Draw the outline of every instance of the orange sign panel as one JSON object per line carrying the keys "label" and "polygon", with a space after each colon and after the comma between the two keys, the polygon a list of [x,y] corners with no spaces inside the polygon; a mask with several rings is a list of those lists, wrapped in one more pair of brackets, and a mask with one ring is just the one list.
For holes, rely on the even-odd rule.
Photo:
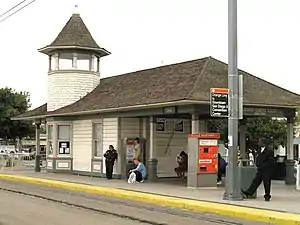
{"label": "orange sign panel", "polygon": [[229,93],[229,89],[227,88],[212,88],[209,90],[213,93]]}
{"label": "orange sign panel", "polygon": [[198,172],[201,173],[217,173],[218,167],[217,169],[218,163],[218,147],[217,145],[213,145],[205,146],[199,145],[198,164]]}
{"label": "orange sign panel", "polygon": [[220,137],[220,133],[200,133],[196,134],[189,134],[188,137],[191,138],[206,139],[219,139]]}

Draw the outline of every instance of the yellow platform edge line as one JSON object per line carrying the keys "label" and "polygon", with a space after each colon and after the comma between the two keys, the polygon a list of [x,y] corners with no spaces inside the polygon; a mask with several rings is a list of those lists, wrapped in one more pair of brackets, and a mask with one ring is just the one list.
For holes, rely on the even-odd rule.
{"label": "yellow platform edge line", "polygon": [[216,203],[172,197],[158,195],[147,193],[141,193],[136,191],[124,190],[113,188],[108,188],[83,184],[74,183],[65,181],[60,181],[34,177],[4,174],[0,174],[0,179],[5,180],[24,182],[69,190],[87,192],[85,193],[95,194],[131,200],[176,208],[190,210],[194,210],[200,212],[210,213],[253,221],[282,225],[300,225],[300,214],[287,213],[268,210],[251,208],[227,204],[221,203]]}

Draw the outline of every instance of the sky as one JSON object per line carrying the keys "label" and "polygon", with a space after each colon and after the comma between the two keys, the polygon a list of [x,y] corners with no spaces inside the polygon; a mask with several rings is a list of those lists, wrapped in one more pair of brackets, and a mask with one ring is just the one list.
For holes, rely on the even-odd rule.
{"label": "sky", "polygon": [[[101,59],[101,77],[107,77],[143,69],[211,56],[225,62],[228,60],[227,0],[97,0],[37,0],[34,3],[0,24],[0,87],[10,87],[18,91],[28,91],[31,95],[31,100],[33,109],[47,102],[47,83],[48,57],[36,50],[49,44],[53,41],[70,17],[75,12],[74,5],[79,4],[78,11],[98,44],[113,54]],[[299,29],[300,13],[300,0],[238,0],[238,62],[239,68],[289,90],[300,94],[299,62],[300,44],[300,33]],[[22,0],[0,0],[0,15],[4,12]]]}

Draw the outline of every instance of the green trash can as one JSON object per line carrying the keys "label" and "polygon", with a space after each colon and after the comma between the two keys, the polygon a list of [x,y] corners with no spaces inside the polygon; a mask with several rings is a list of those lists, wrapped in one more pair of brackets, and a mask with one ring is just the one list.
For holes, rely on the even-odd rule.
{"label": "green trash can", "polygon": [[[249,188],[252,182],[256,175],[257,171],[257,169],[253,161],[248,160],[244,159],[246,160],[242,160],[240,166],[240,171],[241,175],[240,180],[241,183],[240,184],[241,189],[245,191]],[[253,198],[257,198],[257,191],[250,197]]]}

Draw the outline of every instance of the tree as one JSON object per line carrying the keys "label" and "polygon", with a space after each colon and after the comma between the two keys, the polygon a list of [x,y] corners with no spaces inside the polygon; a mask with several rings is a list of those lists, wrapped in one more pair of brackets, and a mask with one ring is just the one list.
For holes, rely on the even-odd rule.
{"label": "tree", "polygon": [[[248,147],[256,145],[260,137],[264,137],[268,140],[270,145],[274,146],[275,149],[280,145],[285,146],[287,135],[287,124],[285,119],[279,119],[268,117],[254,117],[247,119],[247,133],[246,131],[247,145]],[[228,134],[227,127],[227,120],[218,119],[220,120],[208,120],[208,132],[217,132],[221,133],[221,140],[227,143],[227,138]]]}
{"label": "tree", "polygon": [[42,134],[46,134],[46,126],[45,125],[41,125],[40,130],[41,135]]}
{"label": "tree", "polygon": [[228,135],[228,124],[227,119],[218,119],[214,120],[208,120],[207,127],[208,132],[213,132],[220,133],[221,137],[220,136],[220,140],[226,143],[227,143]]}
{"label": "tree", "polygon": [[18,92],[9,88],[1,88],[0,91],[0,137],[6,141],[11,140],[15,141],[17,138],[21,139],[29,136],[33,136],[35,132],[34,127],[31,122],[23,121],[15,121],[11,120],[11,118],[26,112],[30,106],[30,97],[29,93],[25,92]]}
{"label": "tree", "polygon": [[300,134],[300,108],[298,108],[296,112],[295,120],[294,133],[294,137],[299,138]]}
{"label": "tree", "polygon": [[257,142],[260,136],[261,137],[265,137],[269,143],[271,145],[275,148],[278,148],[279,145],[286,146],[287,136],[287,123],[286,119],[280,119],[268,117],[263,117],[259,118],[251,118],[247,120],[247,137],[249,140],[251,145],[251,142]]}

